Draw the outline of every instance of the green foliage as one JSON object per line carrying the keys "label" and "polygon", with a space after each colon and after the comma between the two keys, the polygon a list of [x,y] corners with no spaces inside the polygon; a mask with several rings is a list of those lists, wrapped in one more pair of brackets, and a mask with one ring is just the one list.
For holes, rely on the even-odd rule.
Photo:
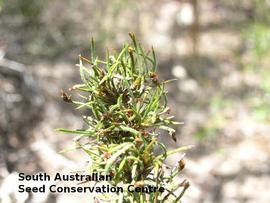
{"label": "green foliage", "polygon": [[260,60],[267,56],[269,54],[270,46],[269,42],[270,38],[270,29],[268,24],[255,23],[255,24],[251,26],[248,30],[248,32],[245,32],[244,37],[244,38],[249,44],[249,48],[253,57],[254,60]]}
{"label": "green foliage", "polygon": [[260,99],[256,98],[254,100],[253,108],[253,112],[252,112],[255,119],[264,122],[269,122],[270,120],[270,82],[269,84],[270,78],[270,72],[269,68],[260,71],[261,77],[260,88],[261,92]]}
{"label": "green foliage", "polygon": [[253,2],[254,7],[253,7],[256,19],[257,22],[261,22],[268,23],[270,22],[269,7],[269,2],[266,0],[252,0]]}
{"label": "green foliage", "polygon": [[203,122],[201,127],[199,127],[199,128],[195,134],[195,137],[199,140],[205,139],[208,138],[212,138],[218,136],[220,131],[226,126],[227,120],[225,116],[223,111],[228,108],[231,108],[233,104],[232,104],[231,100],[228,99],[221,95],[218,95],[211,98],[209,108],[210,106],[210,114],[207,119]]}
{"label": "green foliage", "polygon": [[256,98],[253,98],[252,103],[252,116],[257,120],[265,122],[269,122],[270,118],[270,99],[269,101],[270,93],[270,87],[269,83],[270,77],[270,73],[269,69],[270,65],[270,43],[269,45],[270,37],[270,29],[268,24],[258,23],[253,23],[244,33],[244,40],[248,42],[249,46],[248,52],[251,57],[247,64],[244,64],[245,70],[250,72],[256,75],[260,78],[259,91],[260,89],[260,99]]}
{"label": "green foliage", "polygon": [[[186,181],[181,184],[174,182],[174,178],[179,174],[182,169],[177,166],[172,169],[169,174],[165,175],[164,166],[164,161],[169,155],[187,150],[190,147],[183,147],[169,152],[164,144],[158,141],[159,131],[162,130],[168,133],[163,135],[176,141],[175,132],[172,126],[180,123],[173,120],[173,116],[169,115],[170,109],[167,105],[167,99],[165,85],[170,81],[160,81],[156,73],[157,63],[155,53],[153,47],[150,51],[146,52],[141,45],[135,38],[134,34],[130,34],[132,44],[124,44],[122,49],[119,54],[115,53],[111,54],[107,51],[106,60],[100,60],[96,54],[94,41],[91,44],[91,59],[80,56],[80,61],[78,65],[82,81],[82,84],[75,85],[69,90],[80,92],[80,100],[74,100],[67,94],[63,92],[62,96],[65,101],[75,104],[78,109],[84,108],[91,111],[91,115],[84,115],[83,119],[87,126],[87,129],[81,130],[73,130],[59,129],[60,131],[78,134],[75,144],[90,156],[91,162],[88,173],[99,172],[113,175],[113,180],[109,183],[115,186],[121,184],[125,185],[129,184],[140,185],[139,188],[145,185],[149,185],[166,188],[167,192],[163,193],[132,193],[126,192],[118,196],[116,202],[169,202],[179,202],[184,192],[188,187],[188,182]],[[154,154],[154,148],[161,148],[162,154]],[[183,188],[182,192],[176,191],[180,188]]]}

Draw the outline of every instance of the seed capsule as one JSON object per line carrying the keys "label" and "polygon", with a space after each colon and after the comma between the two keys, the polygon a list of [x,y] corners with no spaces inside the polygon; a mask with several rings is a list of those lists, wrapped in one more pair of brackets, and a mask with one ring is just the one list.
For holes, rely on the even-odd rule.
{"label": "seed capsule", "polygon": [[181,159],[178,163],[179,172],[180,171],[182,171],[183,170],[185,166],[185,162],[184,159]]}
{"label": "seed capsule", "polygon": [[71,96],[72,95],[69,95],[62,90],[61,91],[61,97],[63,100],[64,101],[70,103],[72,103]]}
{"label": "seed capsule", "polygon": [[182,187],[184,187],[184,189],[187,189],[190,185],[189,181],[185,179],[183,182],[181,182],[179,186]]}
{"label": "seed capsule", "polygon": [[137,145],[141,145],[143,141],[142,140],[141,138],[137,137],[136,136],[135,140],[134,140]]}
{"label": "seed capsule", "polygon": [[111,154],[108,152],[104,152],[103,155],[104,159],[106,160],[110,158]]}
{"label": "seed capsule", "polygon": [[110,174],[111,177],[114,177],[115,176],[115,172],[113,171],[111,171]]}
{"label": "seed capsule", "polygon": [[149,75],[151,79],[156,78],[157,78],[157,74],[153,72],[150,72]]}
{"label": "seed capsule", "polygon": [[111,117],[111,113],[109,112],[104,112],[102,115],[103,118],[105,119],[109,119]]}
{"label": "seed capsule", "polygon": [[152,81],[155,85],[159,85],[158,77],[156,73],[152,72],[150,72],[149,75]]}
{"label": "seed capsule", "polygon": [[173,142],[177,142],[176,133],[174,132],[172,132],[171,137],[172,135],[172,139],[175,141]]}
{"label": "seed capsule", "polygon": [[146,137],[150,134],[147,132],[148,131],[143,130],[141,134]]}

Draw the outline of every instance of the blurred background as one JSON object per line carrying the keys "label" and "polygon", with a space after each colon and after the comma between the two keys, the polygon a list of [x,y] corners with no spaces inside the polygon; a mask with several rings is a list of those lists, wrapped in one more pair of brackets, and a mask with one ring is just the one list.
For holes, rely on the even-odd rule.
{"label": "blurred background", "polygon": [[[172,148],[183,145],[192,144],[196,146],[186,154],[186,167],[181,179],[186,178],[192,183],[183,199],[183,203],[270,203],[270,0],[144,0],[65,0],[0,0],[0,202],[83,202],[85,197],[81,196],[62,194],[57,195],[47,194],[22,195],[17,193],[17,188],[12,186],[17,179],[17,172],[33,174],[42,171],[53,173],[83,167],[88,159],[81,152],[58,153],[63,149],[72,146],[72,136],[58,133],[55,129],[61,127],[76,129],[84,126],[80,117],[81,112],[75,111],[72,106],[64,103],[60,97],[61,89],[66,90],[74,84],[80,81],[78,70],[75,66],[80,53],[85,56],[89,56],[90,38],[95,37],[99,54],[104,55],[105,46],[111,49],[119,49],[124,42],[128,40],[128,32],[134,32],[146,48],[155,47],[159,62],[158,69],[161,79],[178,78],[177,82],[168,86],[170,104],[173,114],[185,124],[177,129],[177,143],[164,138],[168,147]],[[168,160],[168,165],[173,165],[177,157]]]}

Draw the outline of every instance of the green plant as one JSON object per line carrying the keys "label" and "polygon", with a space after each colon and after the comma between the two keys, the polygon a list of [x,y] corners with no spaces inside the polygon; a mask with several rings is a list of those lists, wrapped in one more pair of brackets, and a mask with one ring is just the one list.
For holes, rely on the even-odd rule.
{"label": "green plant", "polygon": [[258,87],[257,96],[251,98],[251,114],[254,119],[258,121],[268,123],[270,119],[269,115],[270,113],[270,103],[269,101],[270,89],[269,81],[270,77],[270,73],[269,69],[270,63],[269,57],[270,46],[268,42],[270,39],[270,31],[269,27],[267,23],[255,22],[249,26],[243,33],[243,40],[248,43],[249,47],[247,50],[247,54],[250,56],[248,61],[244,61],[243,65],[244,67],[244,71],[255,75],[260,78]]}
{"label": "green plant", "polygon": [[[173,168],[170,172],[165,174],[164,167],[164,160],[170,155],[187,150],[190,146],[183,147],[169,151],[164,144],[158,141],[159,130],[164,130],[169,134],[161,136],[168,136],[176,141],[175,132],[171,125],[182,124],[177,122],[173,121],[173,116],[170,116],[170,109],[167,105],[167,99],[165,86],[169,81],[160,81],[156,73],[157,63],[154,49],[148,52],[145,51],[135,38],[134,34],[130,33],[132,44],[125,44],[119,54],[115,53],[111,56],[108,50],[106,60],[101,60],[96,56],[94,43],[92,40],[91,53],[91,60],[80,56],[80,62],[78,65],[81,77],[83,83],[74,85],[70,90],[81,92],[80,97],[81,101],[74,100],[67,94],[63,92],[62,95],[64,101],[72,103],[76,105],[78,109],[85,108],[91,110],[91,115],[83,115],[83,119],[87,126],[87,129],[79,130],[58,129],[63,132],[78,134],[75,142],[77,146],[88,154],[91,158],[91,162],[89,166],[88,173],[98,172],[111,175],[112,179],[109,183],[114,186],[121,185],[125,188],[124,193],[118,194],[114,197],[110,196],[110,202],[169,202],[179,202],[189,184],[186,180],[181,183],[174,182],[174,178],[180,173],[184,166],[183,159],[179,160],[179,165]],[[136,192],[132,193],[128,192],[126,188],[130,184],[139,189],[149,185],[158,188],[165,187],[165,192],[158,191],[151,193]],[[163,152],[159,154],[153,153],[155,148],[160,148]],[[181,187],[183,192],[178,191]]]}

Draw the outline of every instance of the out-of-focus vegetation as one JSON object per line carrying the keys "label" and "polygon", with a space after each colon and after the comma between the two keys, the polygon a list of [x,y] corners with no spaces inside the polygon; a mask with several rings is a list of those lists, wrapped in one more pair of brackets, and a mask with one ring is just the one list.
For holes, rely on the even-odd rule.
{"label": "out-of-focus vegetation", "polygon": [[219,135],[221,129],[225,127],[227,120],[226,121],[226,116],[224,114],[224,110],[226,110],[226,108],[232,108],[233,102],[232,100],[228,99],[223,96],[217,94],[217,95],[210,99],[210,105],[209,103],[210,112],[208,118],[203,124],[203,126],[198,128],[197,132],[195,133],[195,137],[199,140],[206,138],[210,138],[214,136],[214,137]]}
{"label": "out-of-focus vegetation", "polygon": [[[130,0],[126,1],[120,0],[113,0],[108,4],[106,0],[86,2],[88,1],[81,1],[75,2],[71,0],[65,1],[65,5],[60,1],[46,1],[38,0],[34,1],[28,0],[12,0],[3,4],[3,15],[7,14],[13,17],[3,22],[6,27],[12,32],[20,30],[17,34],[23,48],[28,59],[30,58],[35,59],[41,57],[55,60],[60,57],[66,58],[67,54],[72,57],[70,50],[83,50],[87,52],[90,46],[90,39],[92,35],[101,46],[111,46],[120,45],[125,39],[119,39],[119,29],[123,35],[131,30],[137,32],[139,24],[134,19],[138,17],[138,2]],[[132,29],[130,25],[126,25],[122,18],[124,14],[130,16],[133,21]],[[50,8],[54,9],[55,14],[59,12],[60,15],[52,16]],[[71,9],[76,8],[75,12]],[[86,12],[89,8],[89,13]]]}
{"label": "out-of-focus vegetation", "polygon": [[270,26],[269,1],[255,0],[254,15],[254,20],[249,24],[247,28],[243,30],[243,39],[246,45],[246,51],[248,56],[248,60],[242,60],[242,64],[244,68],[244,71],[250,72],[252,74],[256,75],[260,78],[260,82],[258,91],[259,93],[251,98],[251,103],[252,113],[255,119],[265,122],[270,123],[270,42]]}
{"label": "out-of-focus vegetation", "polygon": [[[243,9],[247,16],[247,20],[243,23],[244,27],[240,27],[238,28],[241,33],[241,39],[244,47],[244,51],[238,59],[239,64],[243,67],[242,72],[243,74],[247,73],[258,77],[260,81],[258,87],[247,93],[248,97],[242,101],[249,103],[251,110],[251,117],[260,122],[265,122],[269,123],[270,119],[270,45],[270,26],[269,2],[262,0],[254,0],[252,1],[247,1]],[[195,135],[198,139],[206,138],[210,138],[219,134],[221,129],[226,126],[226,118],[223,113],[226,106],[230,108],[235,104],[235,100],[232,98],[226,98],[224,94],[221,96],[218,94],[210,98],[209,103],[210,114],[207,120],[203,124],[203,126],[199,127]],[[225,1],[225,5],[231,7],[242,8],[237,1]]]}
{"label": "out-of-focus vegetation", "polygon": [[3,1],[4,0],[0,0],[0,13],[2,11]]}
{"label": "out-of-focus vegetation", "polygon": [[248,61],[243,63],[244,70],[256,75],[260,76],[260,87],[259,92],[260,97],[253,97],[252,108],[253,106],[253,114],[255,118],[261,121],[270,122],[270,42],[270,29],[268,21],[265,23],[252,23],[244,34],[244,39],[246,41],[248,48],[247,50],[250,57]]}

